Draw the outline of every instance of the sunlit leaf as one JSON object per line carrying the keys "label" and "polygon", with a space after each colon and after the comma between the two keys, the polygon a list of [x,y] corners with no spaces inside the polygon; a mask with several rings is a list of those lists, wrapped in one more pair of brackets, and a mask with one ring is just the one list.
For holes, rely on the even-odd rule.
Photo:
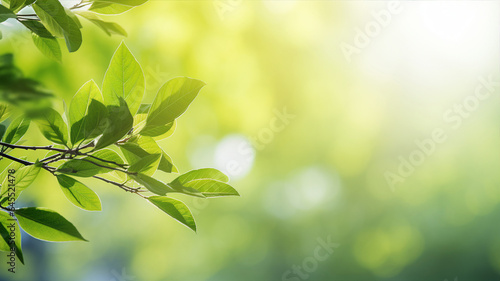
{"label": "sunlit leaf", "polygon": [[144,130],[150,127],[165,125],[173,121],[186,111],[190,104],[195,98],[205,83],[199,80],[185,77],[179,77],[170,80],[161,87],[156,96],[149,111],[148,116]]}
{"label": "sunlit leaf", "polygon": [[[24,264],[24,259],[21,246],[21,237],[20,228],[17,222],[8,213],[4,212],[0,212],[0,233],[1,237],[0,242],[0,251],[10,251],[13,246],[15,246],[15,252],[18,259]],[[10,244],[11,238],[14,242],[14,245]],[[15,233],[13,237],[10,236],[11,233]]]}
{"label": "sunlit leaf", "polygon": [[99,88],[93,80],[89,81],[80,88],[71,101],[69,112],[69,120],[71,132],[70,136],[72,144],[76,144],[80,141],[83,141],[90,138],[96,137],[104,131],[105,125],[105,121],[107,110],[103,103],[102,95]]}
{"label": "sunlit leaf", "polygon": [[15,213],[20,225],[23,229],[25,231],[32,236],[39,239],[49,241],[86,241],[72,223],[56,212],[46,208],[38,207],[29,207],[27,208],[23,208],[17,209]]}
{"label": "sunlit leaf", "polygon": [[184,187],[188,187],[193,188],[199,191],[206,197],[210,197],[233,196],[239,196],[239,193],[231,186],[226,183],[214,180],[206,179],[201,179],[197,180],[193,180],[183,184]]}
{"label": "sunlit leaf", "polygon": [[148,198],[149,201],[163,211],[181,223],[185,225],[191,229],[196,232],[196,224],[192,214],[188,207],[182,202],[178,200],[172,198],[161,196],[153,196]]}
{"label": "sunlit leaf", "polygon": [[120,98],[124,100],[130,111],[131,115],[135,115],[140,106],[145,90],[145,80],[143,72],[139,64],[135,58],[124,43],[122,42],[112,57],[109,67],[106,72],[103,83],[103,95],[106,106],[121,106]]}
{"label": "sunlit leaf", "polygon": [[55,143],[59,144],[66,145],[68,140],[68,131],[67,126],[58,112],[51,108],[46,108],[46,109],[35,111],[29,112],[28,115],[38,126],[43,135],[49,140]]}
{"label": "sunlit leaf", "polygon": [[43,54],[49,58],[53,59],[58,62],[62,63],[62,55],[60,47],[58,42],[55,38],[51,38],[41,37],[35,33],[33,31],[32,36],[32,38],[35,45]]}
{"label": "sunlit leaf", "polygon": [[76,206],[89,211],[101,211],[101,203],[99,198],[97,194],[89,188],[80,182],[70,177],[63,175],[57,175],[57,179],[63,192],[68,200]]}
{"label": "sunlit leaf", "polygon": [[24,117],[25,116],[20,116],[12,121],[7,129],[3,139],[3,142],[13,144],[17,143],[24,135],[27,131],[30,125],[30,120]]}
{"label": "sunlit leaf", "polygon": [[124,36],[127,36],[127,32],[119,25],[117,23],[104,21],[98,16],[94,13],[89,12],[85,11],[77,11],[76,13],[81,16],[85,18],[96,25],[103,30],[106,34],[110,36],[113,34]]}

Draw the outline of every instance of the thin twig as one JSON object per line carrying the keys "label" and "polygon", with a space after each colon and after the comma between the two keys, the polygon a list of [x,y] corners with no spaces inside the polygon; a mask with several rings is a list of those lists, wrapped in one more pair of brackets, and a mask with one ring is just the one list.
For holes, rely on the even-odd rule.
{"label": "thin twig", "polygon": [[69,151],[65,149],[55,148],[51,145],[47,146],[24,146],[11,144],[3,142],[0,142],[0,145],[14,149],[34,150],[48,150],[62,152],[67,152]]}

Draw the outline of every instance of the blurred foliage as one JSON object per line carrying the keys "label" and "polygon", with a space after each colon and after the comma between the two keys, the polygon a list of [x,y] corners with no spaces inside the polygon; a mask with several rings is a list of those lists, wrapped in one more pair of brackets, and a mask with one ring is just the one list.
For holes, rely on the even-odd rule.
{"label": "blurred foliage", "polygon": [[[403,13],[352,63],[347,63],[339,47],[341,42],[352,40],[355,30],[371,19],[371,10],[379,10],[380,3],[337,1],[227,1],[235,4],[218,10],[212,1],[150,1],[131,12],[115,17],[128,33],[127,44],[142,63],[148,87],[145,100],[151,102],[162,82],[179,75],[199,78],[208,83],[199,99],[183,117],[174,136],[162,142],[180,167],[199,168],[214,165],[220,152],[230,149],[222,144],[235,135],[264,144],[262,149],[255,149],[255,159],[232,155],[239,164],[252,166],[247,175],[229,174],[241,195],[238,200],[218,199],[217,204],[207,204],[195,199],[189,203],[198,219],[198,234],[181,229],[162,215],[142,207],[141,202],[92,181],[88,182],[108,205],[101,214],[76,212],[55,187],[50,195],[35,186],[25,194],[26,205],[33,203],[63,212],[77,225],[91,243],[58,244],[49,248],[34,240],[24,239],[25,259],[37,260],[37,265],[21,266],[14,277],[1,270],[0,277],[9,280],[117,280],[123,274],[142,280],[281,280],[283,273],[313,255],[319,239],[330,237],[340,245],[306,280],[455,280],[494,280],[500,272],[499,201],[500,134],[498,130],[499,110],[498,87],[487,102],[483,102],[458,131],[442,123],[442,113],[475,90],[478,75],[498,74],[498,26],[498,2],[464,3],[483,13],[474,21],[448,21],[449,13],[436,13],[443,20],[433,25],[450,28],[435,34],[426,25],[431,13],[424,9],[425,17],[419,17],[419,5],[433,7],[434,3],[408,3]],[[64,64],[60,65],[37,53],[34,46],[23,44],[27,35],[13,26],[5,28],[0,51],[16,53],[15,62],[27,76],[41,81],[58,96],[57,109],[63,108],[61,100],[69,100],[82,84],[91,79],[101,84],[106,64],[121,39],[105,36],[95,27],[82,22],[84,40],[79,52],[63,55]],[[434,129],[441,126],[447,130],[449,138],[393,192],[384,179],[384,172],[397,169],[399,156],[407,157],[415,149],[414,140],[428,138]],[[259,137],[275,116],[274,111],[284,107],[296,117],[270,141]],[[459,22],[482,23],[482,32],[454,27]],[[36,184],[56,186],[51,177],[41,177]],[[446,42],[445,36],[456,30],[460,34]],[[476,35],[475,40],[467,38],[471,31]],[[41,137],[34,131],[32,138]]]}

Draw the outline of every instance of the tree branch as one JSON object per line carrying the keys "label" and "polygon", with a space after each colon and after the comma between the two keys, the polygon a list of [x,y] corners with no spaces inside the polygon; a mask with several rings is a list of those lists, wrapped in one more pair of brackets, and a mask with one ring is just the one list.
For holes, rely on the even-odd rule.
{"label": "tree branch", "polygon": [[47,146],[24,146],[11,144],[3,142],[0,142],[0,145],[3,146],[14,149],[34,150],[48,150],[62,152],[69,152],[69,151],[65,149],[55,148],[51,145]]}
{"label": "tree branch", "polygon": [[22,164],[26,166],[32,165],[35,163],[21,159],[11,156],[2,152],[0,152],[0,156]]}

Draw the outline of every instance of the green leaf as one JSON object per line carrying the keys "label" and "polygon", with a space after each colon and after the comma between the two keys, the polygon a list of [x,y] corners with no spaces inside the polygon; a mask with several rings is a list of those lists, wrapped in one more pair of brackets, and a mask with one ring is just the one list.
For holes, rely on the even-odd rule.
{"label": "green leaf", "polygon": [[153,178],[149,176],[142,174],[138,174],[136,175],[131,175],[132,180],[133,179],[153,193],[160,195],[164,195],[168,193],[169,192],[176,192],[173,189],[161,181]]}
{"label": "green leaf", "polygon": [[[20,228],[18,224],[8,213],[4,212],[0,212],[0,235],[3,237],[0,240],[0,251],[10,251],[13,246],[15,247],[15,251],[16,255],[23,265],[24,263],[24,258],[22,253],[21,242],[21,237]],[[13,242],[14,240],[14,245],[10,244],[11,238],[10,233],[14,233]]]}
{"label": "green leaf", "polygon": [[25,231],[32,236],[39,239],[49,241],[86,241],[78,231],[73,224],[56,212],[46,208],[38,207],[29,207],[27,208],[19,208],[15,213],[20,225],[23,229]]}
{"label": "green leaf", "polygon": [[[28,166],[25,166],[19,169],[16,169],[16,172],[10,176],[6,175],[2,182],[2,186],[0,192],[0,197],[7,197],[12,191],[11,187],[9,191],[9,184],[15,186],[15,192],[14,196],[8,196],[17,200],[17,199],[22,191],[23,191],[32,184],[38,175],[40,169],[40,165],[32,165]],[[3,202],[1,203],[7,203],[6,205],[13,202]]]}
{"label": "green leaf", "polygon": [[12,144],[16,144],[24,135],[27,131],[30,125],[30,120],[22,116],[17,118],[11,123],[7,129],[5,136],[4,134],[3,142]]}
{"label": "green leaf", "polygon": [[[141,136],[127,142],[119,146],[126,159],[129,164],[133,165],[145,157],[152,155],[158,155],[162,154],[162,150],[158,145],[152,138],[148,137]],[[157,168],[159,164],[161,159],[157,157],[157,160],[150,165],[147,169],[142,170],[142,173],[148,175],[153,175]]]}
{"label": "green leaf", "polygon": [[90,11],[102,14],[120,14],[129,10],[146,2],[148,1],[146,0],[137,0],[133,2],[128,2],[128,1],[125,3],[132,3],[135,5],[125,5],[124,6],[123,1],[115,0],[117,1],[94,1],[89,9],[89,11]]}
{"label": "green leaf", "polygon": [[120,97],[120,106],[110,105],[106,106],[108,114],[106,120],[107,124],[101,137],[98,141],[94,149],[95,150],[101,149],[118,141],[130,131],[132,127],[133,123],[133,118],[126,103],[124,99]]}
{"label": "green leaf", "polygon": [[186,111],[191,103],[205,84],[205,83],[199,80],[183,77],[179,77],[170,80],[161,87],[149,111],[145,129],[152,126],[159,126],[167,124],[173,121]]}
{"label": "green leaf", "polygon": [[130,175],[130,177],[153,193],[160,195],[165,195],[168,193],[181,193],[192,196],[204,198],[205,196],[199,191],[193,188],[184,186],[173,186],[166,184],[161,181],[146,175],[142,174],[138,174],[136,175]]}
{"label": "green leaf", "polygon": [[30,112],[27,114],[38,126],[43,135],[49,140],[55,143],[65,145],[67,144],[68,136],[68,131],[67,126],[58,112],[51,108],[44,109]]}
{"label": "green leaf", "polygon": [[174,133],[175,128],[174,124],[175,125],[176,121],[174,120],[175,121],[169,123],[165,125],[158,125],[160,126],[152,125],[147,125],[138,133],[145,136],[149,136],[157,138],[161,140],[169,136]]}
{"label": "green leaf", "polygon": [[99,198],[97,194],[89,188],[80,182],[70,177],[63,175],[57,175],[57,179],[59,183],[66,198],[76,206],[85,210],[92,211],[101,211],[101,203]]}
{"label": "green leaf", "polygon": [[172,198],[161,196],[153,196],[148,198],[149,201],[163,211],[181,223],[185,225],[191,229],[196,232],[196,224],[192,214],[188,207],[182,202],[178,200]]}
{"label": "green leaf", "polygon": [[0,22],[3,22],[10,18],[16,18],[16,14],[14,12],[2,5],[0,5]]}
{"label": "green leaf", "polygon": [[179,184],[182,185],[190,181],[200,179],[212,179],[217,180],[223,182],[228,182],[229,178],[223,173],[216,169],[210,168],[203,168],[201,169],[193,170],[186,173],[178,177],[173,181],[170,183],[173,185]]}
{"label": "green leaf", "polygon": [[38,16],[47,29],[53,34],[57,36],[64,36],[68,50],[71,52],[78,50],[82,42],[82,36],[79,28],[77,24],[66,12],[64,8],[58,0],[46,0],[42,1],[36,1],[32,6]]}
{"label": "green leaf", "polygon": [[[81,177],[91,177],[98,174],[107,173],[113,171],[111,168],[117,168],[117,165],[107,162],[99,160],[89,156],[79,159],[72,159],[64,163],[58,167],[57,172],[69,175]],[[104,149],[90,154],[94,157],[108,161],[111,161],[119,164],[123,164],[123,161],[119,155],[115,152],[109,149]]]}
{"label": "green leaf", "polygon": [[6,119],[10,116],[11,112],[11,108],[5,103],[4,102],[0,102],[0,122],[4,121]]}
{"label": "green leaf", "polygon": [[105,126],[107,108],[103,104],[102,95],[99,88],[93,80],[89,81],[80,88],[71,101],[69,113],[69,120],[71,131],[70,138],[73,145],[77,144],[80,141],[84,141],[90,138],[96,137],[103,133]]}
{"label": "green leaf", "polygon": [[126,37],[127,33],[121,26],[116,23],[112,22],[107,22],[103,20],[98,16],[94,13],[86,11],[77,11],[76,13],[81,16],[85,18],[96,25],[104,31],[107,35],[111,36],[112,34],[121,35]]}
{"label": "green leaf", "polygon": [[239,196],[239,193],[232,187],[226,183],[215,180],[207,179],[200,179],[198,180],[193,180],[188,182],[184,184],[184,187],[189,187],[195,189],[199,191],[206,197],[210,197],[233,196]]}
{"label": "green leaf", "polygon": [[112,57],[111,61],[104,78],[103,85],[103,93],[105,104],[108,106],[121,106],[120,98],[124,100],[129,108],[131,115],[135,115],[135,114],[140,106],[145,90],[145,78],[142,70],[139,64],[135,58],[124,43],[122,42]]}
{"label": "green leaf", "polygon": [[33,31],[32,36],[32,38],[35,45],[44,55],[60,63],[62,62],[62,55],[60,47],[58,42],[55,38],[51,38],[41,37],[35,33]]}
{"label": "green leaf", "polygon": [[158,165],[161,155],[162,154],[153,154],[144,157],[139,160],[129,167],[128,171],[134,173],[145,171],[152,169],[156,169]]}
{"label": "green leaf", "polygon": [[54,38],[54,36],[47,30],[43,24],[35,20],[24,20],[20,22],[34,33],[41,37],[46,38]]}
{"label": "green leaf", "polygon": [[3,0],[2,3],[3,4],[8,4],[8,8],[14,12],[16,13],[20,10],[25,6],[25,0]]}
{"label": "green leaf", "polygon": [[0,140],[2,139],[6,131],[6,129],[5,125],[1,124],[0,125]]}
{"label": "green leaf", "polygon": [[172,160],[169,155],[162,151],[162,156],[160,162],[157,169],[167,173],[178,173],[178,170],[176,166],[174,165]]}

